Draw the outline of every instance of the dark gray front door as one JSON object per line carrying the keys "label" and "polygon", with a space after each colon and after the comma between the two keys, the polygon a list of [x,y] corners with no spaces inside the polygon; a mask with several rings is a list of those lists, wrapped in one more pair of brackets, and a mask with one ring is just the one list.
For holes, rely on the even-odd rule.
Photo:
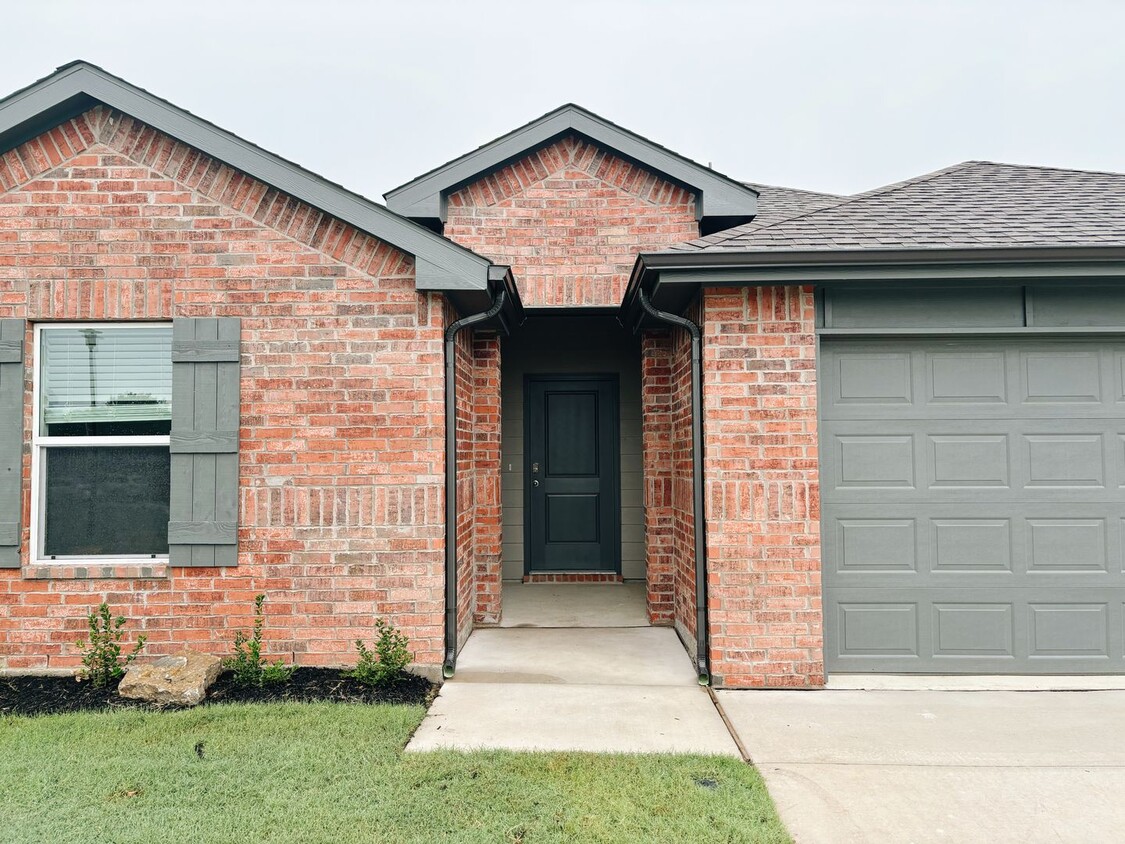
{"label": "dark gray front door", "polygon": [[938,673],[1125,673],[1125,342],[1115,339],[990,338],[824,340],[821,355],[821,466],[827,670]]}
{"label": "dark gray front door", "polygon": [[619,546],[618,393],[616,376],[576,376],[528,376],[525,388],[527,511],[529,515],[526,552],[527,572],[588,571],[620,571]]}

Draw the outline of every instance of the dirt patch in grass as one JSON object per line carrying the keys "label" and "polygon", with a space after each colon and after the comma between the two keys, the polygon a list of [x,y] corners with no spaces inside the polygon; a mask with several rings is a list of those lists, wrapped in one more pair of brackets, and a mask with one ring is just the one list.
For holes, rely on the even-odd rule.
{"label": "dirt patch in grass", "polygon": [[[210,689],[205,704],[238,703],[332,702],[371,704],[385,703],[429,705],[438,688],[426,679],[409,673],[403,674],[398,682],[382,688],[373,688],[346,677],[341,669],[319,668],[298,668],[287,682],[262,686],[239,686],[234,683],[230,672],[224,673]],[[98,689],[87,682],[78,682],[71,676],[41,676],[22,675],[0,677],[0,715],[39,715],[126,709],[167,709],[117,695],[116,684]]]}

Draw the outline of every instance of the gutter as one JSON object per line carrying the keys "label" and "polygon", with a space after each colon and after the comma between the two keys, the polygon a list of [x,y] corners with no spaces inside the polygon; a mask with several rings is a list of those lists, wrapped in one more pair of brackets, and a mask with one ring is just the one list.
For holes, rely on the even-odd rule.
{"label": "gutter", "polygon": [[692,452],[693,466],[693,514],[696,630],[696,662],[698,682],[702,686],[710,685],[709,656],[709,634],[707,590],[706,528],[704,506],[702,381],[702,341],[700,327],[687,318],[656,309],[643,290],[638,290],[638,300],[645,313],[655,320],[687,330],[691,339]]}
{"label": "gutter", "polygon": [[450,679],[455,673],[457,652],[457,481],[455,346],[456,336],[462,329],[494,319],[504,308],[507,292],[502,286],[494,296],[491,307],[484,311],[461,318],[447,327],[444,335],[445,393],[445,596],[444,637],[445,654],[442,669],[443,678]]}
{"label": "gutter", "polygon": [[828,249],[755,250],[670,251],[638,255],[638,270],[689,269],[719,266],[751,269],[758,267],[783,265],[820,266],[863,264],[917,264],[1014,262],[1023,261],[1066,261],[1115,262],[1125,259],[1125,246],[1061,246],[938,248]]}

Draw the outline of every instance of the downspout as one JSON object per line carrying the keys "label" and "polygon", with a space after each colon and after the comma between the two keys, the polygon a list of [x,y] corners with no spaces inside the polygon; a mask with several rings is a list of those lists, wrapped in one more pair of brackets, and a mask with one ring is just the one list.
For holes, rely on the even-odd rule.
{"label": "downspout", "polygon": [[446,328],[444,352],[445,364],[445,521],[445,608],[444,637],[445,653],[442,670],[443,678],[451,678],[455,672],[457,648],[457,486],[455,347],[456,336],[462,329],[494,318],[503,308],[507,292],[502,287],[496,294],[489,310],[467,316],[454,322]]}
{"label": "downspout", "polygon": [[642,289],[638,289],[638,298],[643,311],[655,320],[684,329],[689,333],[691,340],[692,449],[693,465],[693,508],[695,588],[696,598],[696,663],[699,684],[705,686],[710,684],[707,584],[706,531],[704,504],[702,382],[702,341],[700,328],[690,319],[656,309]]}

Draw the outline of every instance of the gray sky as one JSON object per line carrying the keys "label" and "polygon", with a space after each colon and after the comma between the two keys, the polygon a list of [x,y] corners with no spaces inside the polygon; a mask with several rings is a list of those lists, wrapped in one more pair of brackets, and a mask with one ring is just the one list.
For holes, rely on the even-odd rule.
{"label": "gray sky", "polygon": [[13,92],[74,58],[83,58],[264,147],[372,198],[569,100],[735,178],[848,194],[973,158],[1125,172],[1125,3],[1120,0],[1031,0],[811,2],[584,0],[537,2],[402,0],[395,2],[195,0],[137,2],[36,0],[4,5],[0,92]]}

